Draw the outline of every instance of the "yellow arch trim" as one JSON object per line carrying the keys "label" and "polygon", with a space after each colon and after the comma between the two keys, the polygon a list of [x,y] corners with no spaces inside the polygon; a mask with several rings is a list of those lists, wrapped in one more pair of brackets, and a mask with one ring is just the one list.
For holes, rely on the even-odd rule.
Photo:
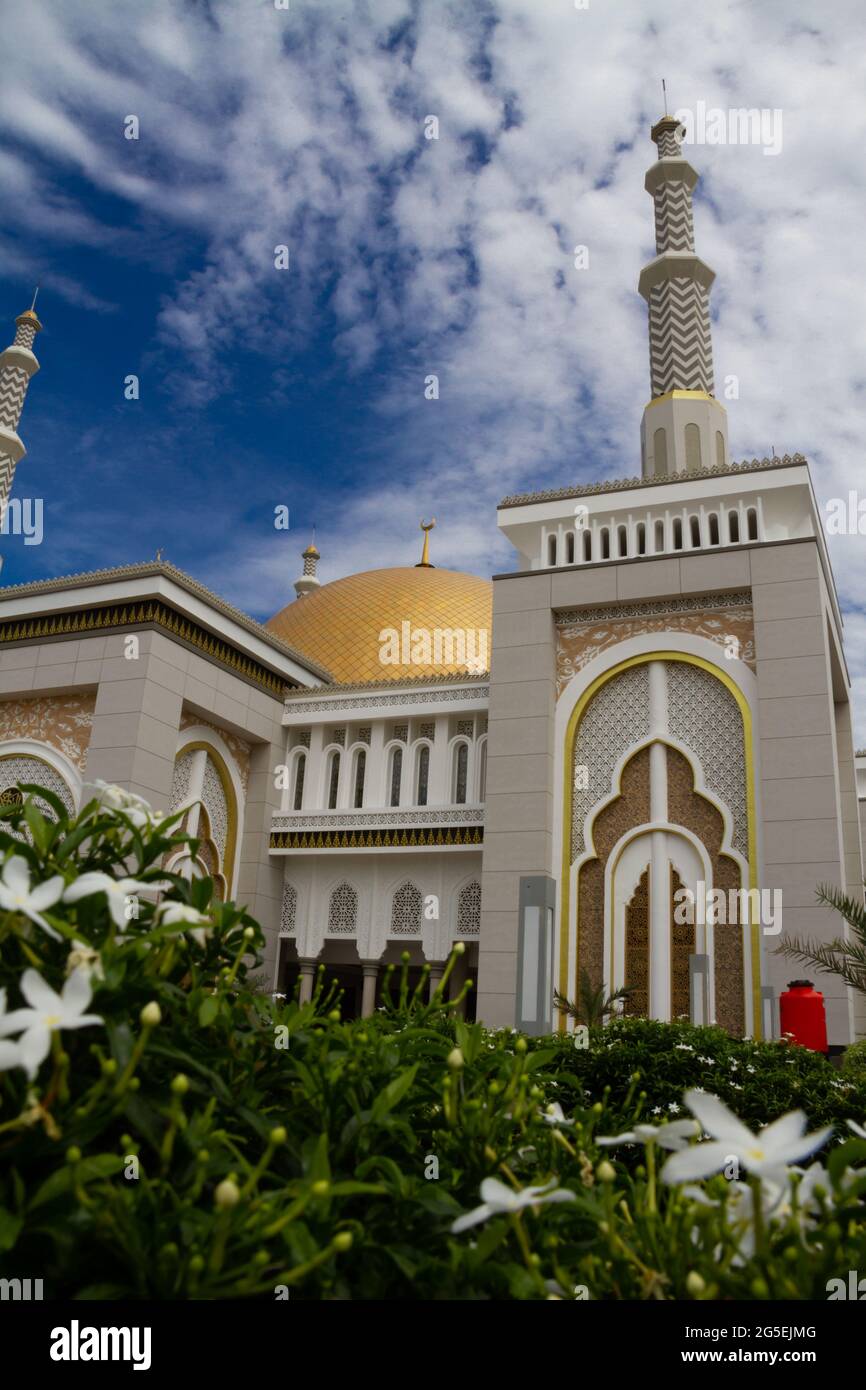
{"label": "yellow arch trim", "polygon": [[228,815],[228,824],[225,853],[222,857],[222,874],[226,890],[226,900],[230,899],[234,874],[238,818],[237,798],[232,780],[225,761],[219,752],[211,743],[202,740],[188,742],[175,754],[175,762],[191,751],[205,750],[212,760],[216,768],[226,799]]}
{"label": "yellow arch trim", "polygon": [[[704,658],[684,652],[661,650],[627,658],[594,679],[578,699],[568,721],[565,739],[562,845],[559,990],[567,996],[571,864],[570,859],[573,792],[572,766],[574,745],[580,723],[591,700],[606,683],[627,669],[655,661],[680,661],[699,667],[720,681],[735,699],[742,719],[744,742],[750,889],[758,889],[755,778],[752,713],[746,697],[731,676]],[[760,1040],[762,1031],[759,922],[752,920],[750,924],[753,1036]],[[565,1020],[560,1016],[559,1031],[565,1031]],[[752,914],[753,902],[750,896],[749,909]]]}

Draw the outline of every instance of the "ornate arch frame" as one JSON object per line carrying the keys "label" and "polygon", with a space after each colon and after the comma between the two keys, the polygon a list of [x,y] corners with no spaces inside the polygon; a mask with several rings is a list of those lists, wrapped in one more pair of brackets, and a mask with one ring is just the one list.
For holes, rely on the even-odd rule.
{"label": "ornate arch frame", "polygon": [[35,739],[24,738],[7,740],[0,743],[0,760],[4,761],[14,757],[28,757],[45,764],[61,777],[69,789],[76,813],[81,808],[82,800],[83,780],[80,771],[66,756],[52,745]]}
{"label": "ornate arch frame", "polygon": [[[665,649],[654,647],[659,635],[651,633],[623,643],[604,654],[610,659],[605,669],[592,676],[598,662],[591,662],[582,681],[578,675],[569,685],[579,685],[571,696],[567,687],[560,700],[568,702],[557,710],[557,728],[566,720],[564,730],[556,740],[563,752],[559,773],[563,789],[562,812],[559,828],[560,892],[558,971],[560,993],[567,994],[571,951],[570,929],[572,866],[570,862],[570,829],[573,811],[572,763],[575,739],[585,711],[599,690],[622,671],[654,661],[680,661],[699,667],[721,682],[736,701],[742,721],[745,765],[748,854],[748,888],[758,889],[758,825],[756,795],[757,774],[753,733],[753,710],[755,678],[749,668],[736,659],[728,662],[737,679],[718,664],[719,646],[706,639],[691,637],[676,643],[676,636]],[[760,923],[755,920],[750,897],[750,921],[745,965],[750,974],[746,1015],[753,1037],[761,1038],[761,954]],[[560,1017],[559,1031],[566,1031],[566,1019]],[[575,944],[579,934],[579,923],[575,920]]]}
{"label": "ornate arch frame", "polygon": [[229,749],[210,728],[203,726],[189,726],[181,731],[175,755],[175,764],[187,753],[203,750],[209,754],[216,768],[226,799],[228,814],[228,827],[223,864],[226,881],[226,898],[231,899],[238,877],[240,849],[244,802],[242,781]]}

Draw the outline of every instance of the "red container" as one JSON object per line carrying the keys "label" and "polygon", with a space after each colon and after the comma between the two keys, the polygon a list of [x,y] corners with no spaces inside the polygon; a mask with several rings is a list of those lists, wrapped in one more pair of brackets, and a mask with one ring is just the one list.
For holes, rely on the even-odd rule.
{"label": "red container", "polygon": [[796,1043],[816,1052],[827,1053],[828,1049],[824,995],[815,990],[810,980],[796,980],[789,983],[787,990],[780,996],[780,1020],[782,1033],[792,1035]]}

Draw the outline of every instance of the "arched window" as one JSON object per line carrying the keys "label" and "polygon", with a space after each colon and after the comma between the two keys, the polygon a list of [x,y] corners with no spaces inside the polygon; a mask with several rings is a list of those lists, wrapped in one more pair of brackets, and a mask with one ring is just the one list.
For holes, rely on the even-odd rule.
{"label": "arched window", "polygon": [[739,523],[739,514],[735,511],[731,511],[728,518],[729,530],[729,536],[731,543],[739,543],[740,538]]}
{"label": "arched window", "polygon": [[293,810],[298,811],[302,810],[306,763],[306,754],[301,754],[296,758],[293,798]]}
{"label": "arched window", "polygon": [[400,800],[402,769],[403,751],[402,746],[397,746],[392,749],[391,756],[389,785],[390,789],[389,796],[389,803],[391,807],[399,806]]}
{"label": "arched window", "polygon": [[690,516],[690,530],[691,544],[692,548],[700,548],[701,544],[700,525],[698,516]]}
{"label": "arched window", "polygon": [[716,431],[716,462],[719,467],[724,467],[725,463],[725,451],[723,434],[719,431]]}
{"label": "arched window", "polygon": [[688,471],[696,471],[701,469],[702,465],[700,429],[696,424],[687,424],[685,428],[685,439],[686,467]]}
{"label": "arched window", "polygon": [[566,558],[568,564],[574,564],[575,560],[575,541],[573,532],[569,530],[566,540]]}
{"label": "arched window", "polygon": [[548,539],[548,565],[552,567],[557,565],[557,539],[556,535],[550,535]]}
{"label": "arched window", "polygon": [[295,933],[298,897],[297,890],[289,881],[284,884],[281,908],[280,929],[281,935],[290,935]]}
{"label": "arched window", "polygon": [[663,520],[657,520],[655,524],[655,553],[662,553],[665,549],[665,529]]}
{"label": "arched window", "polygon": [[465,804],[467,799],[468,749],[468,743],[462,742],[456,746],[454,754],[453,775],[452,800],[455,804]]}
{"label": "arched window", "polygon": [[327,784],[328,790],[328,809],[335,809],[337,805],[340,767],[340,753],[335,750],[329,756]]}
{"label": "arched window", "polygon": [[480,743],[478,753],[479,768],[478,779],[478,799],[479,803],[484,803],[486,795],[487,750],[487,739],[485,738]]}
{"label": "arched window", "polygon": [[582,543],[583,551],[583,557],[584,561],[591,561],[592,545],[591,533],[587,528],[583,533]]}
{"label": "arched window", "polygon": [[675,518],[673,522],[673,546],[674,550],[681,550],[683,546],[682,521],[680,518]]}
{"label": "arched window", "polygon": [[603,527],[600,532],[601,540],[601,558],[606,559],[610,558],[610,542],[609,531],[607,527]]}
{"label": "arched window", "polygon": [[355,889],[347,882],[343,882],[333,890],[330,897],[327,930],[329,934],[350,934],[354,933],[356,926],[358,903],[358,895]]}
{"label": "arched window", "polygon": [[355,808],[359,808],[363,807],[364,801],[364,791],[366,760],[366,751],[362,749],[356,753],[353,804]]}
{"label": "arched window", "polygon": [[458,896],[457,915],[457,935],[462,936],[476,936],[480,933],[481,888],[479,881],[474,880],[462,888]]}
{"label": "arched window", "polygon": [[654,460],[654,476],[664,476],[668,473],[667,462],[666,435],[665,429],[661,428],[654,432],[653,440]]}
{"label": "arched window", "polygon": [[646,552],[646,525],[642,522],[637,525],[636,531],[637,553],[643,556]]}
{"label": "arched window", "polygon": [[620,525],[617,532],[618,540],[618,555],[621,557],[626,557],[628,553],[628,548],[627,529],[625,525]]}
{"label": "arched window", "polygon": [[709,539],[711,545],[718,545],[720,540],[719,531],[719,522],[718,517],[715,513],[711,513],[708,520],[709,526]]}
{"label": "arched window", "polygon": [[419,750],[417,764],[417,774],[416,805],[421,806],[427,806],[429,772],[430,750],[428,745],[424,744]]}
{"label": "arched window", "polygon": [[747,514],[747,534],[749,540],[758,540],[757,511],[753,508],[749,508]]}
{"label": "arched window", "polygon": [[412,883],[407,881],[397,889],[393,897],[390,928],[391,934],[417,937],[421,935],[422,923],[422,909],[423,901],[421,891]]}

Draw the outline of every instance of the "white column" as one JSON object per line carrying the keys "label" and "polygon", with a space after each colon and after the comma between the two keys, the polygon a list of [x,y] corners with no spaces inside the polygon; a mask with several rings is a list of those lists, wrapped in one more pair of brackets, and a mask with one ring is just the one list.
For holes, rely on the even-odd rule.
{"label": "white column", "polygon": [[448,739],[449,719],[448,715],[439,715],[435,721],[435,735],[431,751],[428,788],[428,805],[439,806],[449,804],[451,799],[449,782],[450,766]]}
{"label": "white column", "polygon": [[379,961],[362,961],[363,980],[361,1015],[364,1019],[374,1014],[379,968]]}
{"label": "white column", "polygon": [[315,959],[300,959],[300,971],[301,981],[299,995],[299,1003],[303,1004],[310,1001],[313,990],[313,986],[317,963]]}
{"label": "white column", "polygon": [[[389,788],[387,784],[387,769],[384,756],[385,724],[381,720],[373,723],[371,730],[371,740],[368,752],[367,775],[364,796],[364,806],[384,806],[388,805]],[[380,788],[384,788],[380,799]]]}

